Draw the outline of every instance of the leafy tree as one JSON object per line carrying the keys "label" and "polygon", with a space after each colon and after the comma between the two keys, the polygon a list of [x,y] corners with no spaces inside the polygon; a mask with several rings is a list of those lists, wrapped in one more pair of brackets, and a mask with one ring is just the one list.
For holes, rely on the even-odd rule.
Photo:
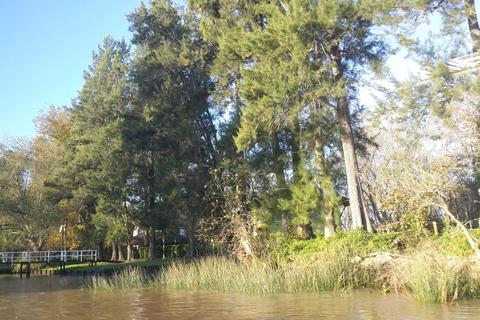
{"label": "leafy tree", "polygon": [[52,179],[53,173],[56,168],[56,162],[61,155],[59,148],[41,136],[33,140],[17,139],[6,140],[0,146],[0,182],[2,186],[0,190],[0,208],[1,232],[7,237],[12,237],[17,243],[21,243],[32,250],[37,251],[43,249],[52,233],[59,229],[58,222],[60,215],[57,198],[57,190],[48,187],[48,182]]}
{"label": "leafy tree", "polygon": [[442,119],[431,115],[424,123],[424,126],[413,139],[404,132],[392,129],[382,136],[383,141],[380,145],[380,149],[375,151],[375,156],[367,160],[370,166],[364,165],[365,172],[370,173],[364,178],[368,183],[368,189],[380,217],[377,222],[386,224],[386,230],[395,228],[394,222],[399,221],[400,226],[419,233],[424,233],[431,229],[432,216],[446,217],[460,227],[468,239],[472,248],[479,252],[478,243],[469,233],[464,224],[466,222],[472,223],[475,218],[476,212],[464,212],[463,206],[459,206],[459,202],[471,203],[467,208],[477,212],[475,202],[478,197],[477,190],[471,192],[467,188],[475,178],[479,139],[477,126],[478,112],[478,97],[464,97],[462,102],[452,102],[447,105],[448,118]]}
{"label": "leafy tree", "polygon": [[[385,16],[394,7],[391,3],[384,5],[374,2],[327,1],[224,1],[192,1],[190,5],[203,13],[205,29],[211,33],[215,25],[217,34],[221,32],[229,36],[215,38],[219,44],[221,60],[218,56],[216,61],[224,66],[228,56],[240,67],[242,79],[240,95],[246,101],[242,111],[241,125],[236,142],[239,147],[256,148],[265,136],[274,138],[279,131],[284,131],[294,143],[288,143],[292,158],[292,168],[298,167],[296,149],[300,144],[297,139],[297,123],[313,106],[313,111],[327,108],[335,115],[341,139],[354,228],[361,227],[371,230],[370,221],[366,211],[360,182],[358,176],[357,153],[352,126],[351,109],[356,107],[358,101],[356,93],[359,85],[364,85],[360,72],[366,73],[370,70],[380,74],[382,61],[386,58],[388,48],[385,42],[375,34],[374,20]],[[281,170],[277,169],[277,179],[281,180]],[[239,18],[238,23],[233,22],[234,18]]]}
{"label": "leafy tree", "polygon": [[155,230],[166,230],[169,226],[180,222],[187,223],[191,242],[195,240],[194,233],[197,217],[204,214],[205,207],[197,203],[201,200],[207,172],[214,167],[218,160],[214,145],[215,132],[208,102],[210,85],[208,74],[210,59],[209,49],[198,32],[198,26],[193,15],[183,14],[168,1],[151,1],[148,8],[143,4],[128,17],[134,34],[133,42],[138,48],[134,65],[134,81],[138,92],[130,114],[129,128],[125,137],[135,153],[134,174],[132,181],[139,220],[144,228],[149,228],[149,258],[155,258]]}
{"label": "leafy tree", "polygon": [[[68,164],[65,172],[73,179],[74,192],[71,204],[80,213],[84,207],[83,220],[88,224],[93,223],[96,229],[92,237],[98,241],[106,241],[112,245],[112,260],[122,259],[121,250],[117,250],[123,242],[128,242],[130,235],[133,230],[132,210],[129,204],[130,191],[127,182],[130,172],[132,158],[127,149],[123,146],[122,133],[125,113],[130,109],[131,89],[128,78],[130,70],[129,63],[129,48],[125,41],[114,40],[110,37],[105,37],[103,44],[93,55],[93,61],[88,71],[84,72],[85,83],[71,109],[71,119],[74,125],[72,132],[73,138],[67,141],[68,153],[66,160]],[[132,259],[130,249],[128,259]],[[99,216],[91,219],[95,213]]]}

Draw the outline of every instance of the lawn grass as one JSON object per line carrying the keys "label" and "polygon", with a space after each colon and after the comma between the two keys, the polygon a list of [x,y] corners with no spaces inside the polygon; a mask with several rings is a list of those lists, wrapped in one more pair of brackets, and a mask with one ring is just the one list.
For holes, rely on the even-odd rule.
{"label": "lawn grass", "polygon": [[1,265],[0,268],[0,274],[8,274],[12,273],[12,267],[9,265]]}
{"label": "lawn grass", "polygon": [[[79,272],[88,271],[115,271],[127,268],[148,268],[159,267],[164,265],[168,265],[174,262],[189,262],[192,258],[177,258],[175,259],[166,259],[144,260],[136,260],[128,262],[122,262],[118,263],[112,262],[98,262],[96,266],[92,266],[87,263],[69,264],[65,267],[67,271],[81,271]],[[58,266],[48,266],[43,269],[47,270],[52,269],[58,269]]]}

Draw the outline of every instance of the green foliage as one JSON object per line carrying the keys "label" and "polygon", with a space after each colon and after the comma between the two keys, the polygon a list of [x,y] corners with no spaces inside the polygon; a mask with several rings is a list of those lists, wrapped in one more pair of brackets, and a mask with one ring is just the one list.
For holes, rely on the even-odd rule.
{"label": "green foliage", "polygon": [[85,83],[71,109],[71,120],[74,124],[71,138],[65,141],[66,150],[63,176],[68,177],[71,190],[70,210],[78,212],[78,219],[90,229],[83,233],[86,237],[83,241],[95,245],[100,242],[113,243],[120,243],[127,240],[133,229],[132,218],[132,206],[127,207],[128,188],[126,184],[131,172],[133,161],[122,140],[122,132],[124,124],[124,118],[130,108],[132,88],[129,78],[130,68],[129,64],[130,49],[124,40],[115,40],[107,36],[94,54],[92,64],[84,74]]}
{"label": "green foliage", "polygon": [[61,218],[61,212],[58,205],[59,197],[58,190],[49,186],[57,169],[57,164],[62,152],[59,147],[44,137],[38,137],[32,140],[22,139],[5,139],[0,142],[0,197],[0,239],[7,244],[9,248],[28,248],[35,251],[42,250],[50,236],[57,230],[58,222]]}
{"label": "green foliage", "polygon": [[400,233],[394,232],[383,234],[375,234],[366,232],[362,230],[355,230],[344,233],[340,232],[329,238],[318,237],[310,240],[292,239],[280,233],[270,235],[269,240],[269,258],[276,263],[315,261],[321,255],[330,252],[340,252],[353,258],[356,255],[363,257],[374,252],[399,252],[395,241],[400,235]]}
{"label": "green foliage", "polygon": [[[190,244],[180,244],[176,245],[165,245],[165,257],[166,259],[186,257],[190,255]],[[149,247],[139,247],[138,250],[139,259],[147,259],[148,255]],[[156,255],[158,258],[162,258],[164,254],[164,246],[160,245],[156,247]]]}
{"label": "green foliage", "polygon": [[297,174],[298,180],[288,186],[289,188],[291,196],[287,199],[283,198],[279,199],[279,207],[281,210],[289,212],[293,216],[292,223],[299,224],[309,224],[312,219],[321,219],[320,213],[322,212],[322,195],[313,176],[302,165]]}
{"label": "green foliage", "polygon": [[148,257],[148,255],[149,247],[140,247],[138,248],[139,258],[142,259],[147,259]]}
{"label": "green foliage", "polygon": [[432,225],[433,217],[429,212],[429,208],[424,207],[422,208],[405,213],[401,216],[399,221],[400,231],[409,232],[420,236],[424,236],[428,235],[432,233],[433,229]]}
{"label": "green foliage", "polygon": [[[443,231],[440,237],[437,238],[433,241],[438,244],[439,248],[444,254],[464,258],[469,257],[475,254],[475,253],[464,234],[461,230],[457,228],[447,227]],[[480,240],[480,229],[471,229],[469,231],[473,237]]]}
{"label": "green foliage", "polygon": [[209,93],[211,82],[208,74],[210,65],[209,50],[198,31],[198,25],[194,16],[181,12],[168,1],[151,1],[148,6],[142,5],[128,16],[133,34],[133,42],[137,47],[136,55],[132,62],[133,70],[131,75],[136,89],[134,98],[125,123],[123,134],[124,142],[131,152],[134,162],[130,189],[136,195],[130,199],[135,205],[135,218],[140,226],[157,230],[163,230],[181,225],[187,228],[189,232],[193,231],[197,222],[207,211],[207,205],[202,200],[204,191],[203,187],[209,180],[208,171],[215,166],[217,159],[212,141],[216,135],[209,109]]}

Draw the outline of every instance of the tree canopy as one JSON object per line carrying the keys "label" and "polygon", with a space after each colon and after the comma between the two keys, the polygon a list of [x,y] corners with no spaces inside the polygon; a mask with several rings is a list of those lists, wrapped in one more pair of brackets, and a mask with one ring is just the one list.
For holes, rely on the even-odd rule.
{"label": "tree canopy", "polygon": [[[168,0],[145,2],[127,16],[133,36],[131,44],[107,36],[92,54],[92,63],[84,73],[84,85],[69,107],[54,107],[41,111],[35,120],[38,136],[31,140],[14,139],[2,141],[0,150],[0,228],[3,240],[9,234],[11,248],[28,247],[36,250],[55,245],[55,224],[70,225],[72,246],[109,246],[113,259],[122,259],[122,244],[130,245],[133,228],[144,229],[149,243],[149,258],[155,258],[158,234],[169,237],[170,231],[185,227],[193,256],[197,240],[213,239],[248,256],[261,247],[257,233],[281,231],[296,237],[330,236],[339,231],[358,228],[379,232],[406,225],[428,233],[430,221],[447,216],[459,224],[478,225],[478,202],[466,200],[480,184],[476,166],[478,141],[477,56],[480,46],[479,29],[474,1],[410,1],[216,0],[190,0],[186,9],[178,7]],[[400,51],[409,55],[426,76],[399,80],[389,70],[388,59]],[[379,91],[376,106],[366,106],[359,90],[368,88]],[[431,20],[440,38],[423,34],[422,27]],[[470,67],[458,67],[458,57],[471,61]],[[429,151],[431,145],[440,145],[439,150]],[[228,241],[248,243],[244,247]],[[221,236],[209,237],[216,230]]]}

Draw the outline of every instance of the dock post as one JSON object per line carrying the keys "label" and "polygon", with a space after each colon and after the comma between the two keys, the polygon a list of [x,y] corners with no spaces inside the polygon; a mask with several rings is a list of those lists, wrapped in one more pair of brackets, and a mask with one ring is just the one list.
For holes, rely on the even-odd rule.
{"label": "dock post", "polygon": [[27,264],[27,272],[26,277],[29,278],[30,278],[31,270],[31,265],[29,261]]}

